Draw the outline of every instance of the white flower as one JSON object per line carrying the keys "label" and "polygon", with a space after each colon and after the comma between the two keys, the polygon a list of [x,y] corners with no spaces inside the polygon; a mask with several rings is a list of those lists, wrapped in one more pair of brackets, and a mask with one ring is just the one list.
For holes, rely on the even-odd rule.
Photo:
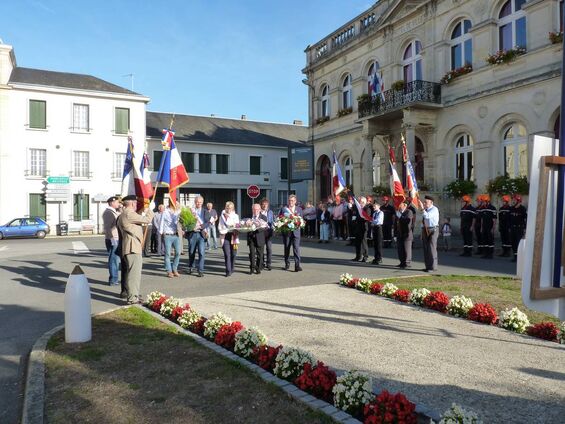
{"label": "white flower", "polygon": [[146,304],[151,305],[156,301],[163,296],[164,296],[164,294],[158,291],[154,291],[147,295],[147,297]]}
{"label": "white flower", "polygon": [[411,291],[409,300],[412,304],[421,306],[423,303],[424,298],[429,294],[432,292],[426,288],[416,288]]}
{"label": "white flower", "polygon": [[370,291],[370,286],[371,286],[373,282],[371,279],[367,278],[360,278],[357,283],[356,286],[357,289],[369,293]]}
{"label": "white flower", "polygon": [[469,310],[473,307],[473,303],[471,299],[466,297],[462,295],[456,295],[450,299],[447,309],[448,313],[457,317],[467,317]]}
{"label": "white flower", "polygon": [[561,323],[559,327],[559,331],[560,331],[557,337],[560,344],[565,344],[565,321]]}
{"label": "white flower", "polygon": [[337,377],[336,384],[332,390],[334,394],[334,403],[336,407],[345,411],[351,411],[360,407],[371,401],[374,396],[372,392],[372,382],[369,376],[358,371],[353,370],[344,373],[342,376]]}
{"label": "white flower", "polygon": [[278,353],[275,361],[275,365],[273,372],[276,376],[293,382],[302,372],[303,367],[305,363],[310,363],[313,367],[316,363],[316,361],[312,354],[299,348],[289,347],[283,347]]}
{"label": "white flower", "polygon": [[250,327],[252,328],[240,330],[235,336],[235,343],[234,352],[242,357],[249,358],[252,354],[255,347],[267,344],[267,338],[259,329],[255,327]]}
{"label": "white flower", "polygon": [[441,418],[440,424],[483,424],[478,418],[477,414],[472,411],[468,411],[464,409],[457,404],[453,403],[450,409],[444,412]]}
{"label": "white flower", "polygon": [[345,273],[340,275],[339,282],[342,285],[347,285],[353,278],[353,276],[352,275],[348,273]]}
{"label": "white flower", "polygon": [[382,288],[380,294],[383,296],[391,298],[396,291],[398,290],[398,287],[391,283],[386,283]]}
{"label": "white flower", "polygon": [[178,306],[180,306],[180,300],[174,298],[174,297],[170,297],[162,303],[160,310],[160,314],[165,317],[170,317],[174,308]]}
{"label": "white flower", "polygon": [[499,326],[519,333],[524,333],[530,324],[530,323],[526,314],[522,312],[516,307],[511,310],[507,309],[501,312],[499,322]]}
{"label": "white flower", "polygon": [[232,319],[219,312],[210,317],[211,318],[204,323],[204,336],[209,339],[213,340],[220,328],[224,325],[232,323]]}
{"label": "white flower", "polygon": [[185,310],[177,320],[178,324],[183,328],[187,329],[193,324],[200,320],[202,318],[200,314],[195,311],[191,309],[189,310]]}

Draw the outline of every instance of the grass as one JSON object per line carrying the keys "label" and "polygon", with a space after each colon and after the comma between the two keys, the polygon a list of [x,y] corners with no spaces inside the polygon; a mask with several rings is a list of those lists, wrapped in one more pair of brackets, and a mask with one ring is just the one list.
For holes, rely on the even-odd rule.
{"label": "grass", "polygon": [[528,315],[529,320],[533,324],[544,321],[551,321],[555,323],[559,323],[558,319],[554,316],[529,309],[523,304],[521,293],[521,280],[505,277],[471,276],[450,275],[436,276],[426,276],[402,278],[388,278],[381,281],[391,282],[401,289],[427,288],[432,291],[442,291],[450,296],[463,295],[472,299],[474,303],[489,303],[499,312],[507,308],[517,307]]}
{"label": "grass", "polygon": [[188,337],[137,308],[119,310],[93,319],[93,338],[91,342],[80,344],[64,344],[64,332],[59,332],[49,341],[46,356],[46,423],[110,422],[115,423],[262,423],[266,422],[289,423],[334,423],[330,418],[295,401],[275,385],[266,383],[248,369],[201,346]]}

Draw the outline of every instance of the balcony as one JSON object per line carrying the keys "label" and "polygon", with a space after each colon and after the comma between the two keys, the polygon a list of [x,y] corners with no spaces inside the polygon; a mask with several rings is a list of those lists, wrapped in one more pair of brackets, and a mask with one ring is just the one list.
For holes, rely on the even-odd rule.
{"label": "balcony", "polygon": [[383,92],[384,98],[380,95],[373,96],[364,100],[359,100],[358,111],[359,119],[376,117],[390,114],[399,111],[404,108],[415,106],[426,109],[433,109],[441,107],[441,84],[422,80],[417,80],[405,84],[404,88],[400,90],[396,89],[390,89]]}

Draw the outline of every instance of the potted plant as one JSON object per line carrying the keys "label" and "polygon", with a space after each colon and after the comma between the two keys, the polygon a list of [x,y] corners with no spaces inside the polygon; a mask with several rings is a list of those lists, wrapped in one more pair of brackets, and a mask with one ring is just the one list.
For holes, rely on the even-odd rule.
{"label": "potted plant", "polygon": [[529,183],[526,176],[523,176],[515,178],[511,178],[507,175],[500,175],[489,181],[486,186],[486,191],[490,194],[496,194],[500,196],[507,194],[516,194],[527,195],[529,191]]}
{"label": "potted plant", "polygon": [[405,87],[405,81],[403,80],[398,80],[394,82],[393,82],[391,86],[391,88],[395,91],[403,91]]}
{"label": "potted plant", "polygon": [[456,180],[446,185],[443,191],[449,197],[455,199],[459,199],[465,195],[469,195],[471,196],[477,191],[477,186],[474,181],[468,180]]}
{"label": "potted plant", "polygon": [[181,210],[179,217],[179,220],[185,232],[189,232],[193,231],[196,225],[196,218],[192,213],[190,209],[184,206]]}
{"label": "potted plant", "polygon": [[558,44],[563,42],[563,32],[559,31],[561,32],[549,32],[549,39],[552,44]]}

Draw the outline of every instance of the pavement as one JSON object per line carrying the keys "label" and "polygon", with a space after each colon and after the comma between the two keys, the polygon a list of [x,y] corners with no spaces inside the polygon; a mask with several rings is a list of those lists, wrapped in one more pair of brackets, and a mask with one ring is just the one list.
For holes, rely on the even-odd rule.
{"label": "pavement", "polygon": [[[22,380],[30,348],[43,333],[63,323],[64,287],[69,274],[77,263],[81,265],[90,282],[93,314],[124,304],[119,298],[119,288],[106,286],[107,272],[103,238],[89,236],[48,238],[44,240],[4,240],[0,242],[0,371],[0,423],[17,423],[21,414]],[[374,305],[380,299],[366,298],[354,291],[346,292],[333,284],[341,273],[346,272],[361,276],[378,277],[424,274],[417,270],[423,266],[421,249],[415,249],[413,269],[401,271],[394,267],[397,263],[394,249],[386,249],[383,267],[349,261],[353,256],[353,248],[342,242],[320,244],[304,239],[302,249],[304,272],[298,273],[282,271],[282,245],[275,244],[274,270],[260,275],[248,275],[247,247],[242,243],[238,257],[235,274],[228,278],[224,278],[223,257],[219,249],[208,252],[204,279],[185,275],[175,279],[166,278],[160,256],[145,259],[142,287],[144,294],[156,289],[177,297],[188,298],[195,306],[202,307],[202,312],[213,311],[219,306],[212,302],[232,296],[263,303],[252,315],[252,319],[262,319],[264,310],[272,311],[294,305],[298,308],[317,308],[340,311],[342,316],[376,320],[381,312]],[[328,360],[331,366],[349,368],[347,361],[352,352],[362,350],[368,335],[342,345],[342,334],[328,327],[328,334],[315,334],[308,331],[295,339],[287,335],[287,319],[297,319],[302,313],[291,309],[272,331],[270,326],[260,325],[275,340],[304,347],[318,353],[316,345],[340,346]],[[506,259],[482,260],[478,258],[460,258],[456,252],[440,252],[440,274],[513,275],[516,266]],[[250,308],[247,304],[232,313],[233,317],[241,320],[249,326],[254,322],[246,316]],[[565,375],[560,371],[535,378],[545,379],[549,385],[558,385]],[[372,328],[371,338],[382,338],[384,329]],[[411,362],[411,357],[397,356],[396,361]],[[305,317],[303,325],[306,330],[311,324],[311,318]],[[181,258],[181,271],[186,268],[187,255]],[[364,312],[358,309],[359,304],[368,301],[372,306],[363,307]],[[310,305],[312,298],[323,304]],[[320,349],[320,357],[325,359],[327,354]],[[336,357],[337,352],[342,352],[343,359]],[[281,306],[268,304],[282,302]],[[544,342],[535,341],[536,347]],[[529,368],[538,369],[537,363]],[[405,378],[401,374],[395,379]],[[407,307],[392,305],[401,309]],[[468,347],[461,347],[463,353]]]}

